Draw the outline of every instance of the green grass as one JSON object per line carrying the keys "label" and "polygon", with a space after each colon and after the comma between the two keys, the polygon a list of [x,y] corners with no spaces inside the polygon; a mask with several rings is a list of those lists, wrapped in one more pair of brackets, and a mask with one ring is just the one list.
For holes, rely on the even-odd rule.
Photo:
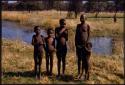
{"label": "green grass", "polygon": [[[114,54],[110,56],[100,56],[93,53],[92,54],[90,61],[91,61],[91,70],[90,79],[89,81],[79,80],[75,80],[75,76],[77,75],[77,63],[76,59],[75,52],[70,52],[67,54],[66,63],[66,76],[59,79],[56,78],[57,72],[57,61],[56,56],[54,56],[54,60],[53,75],[51,78],[46,75],[45,74],[45,55],[43,58],[43,62],[41,67],[42,69],[41,73],[42,73],[41,77],[43,77],[39,80],[36,80],[34,76],[33,75],[33,70],[34,66],[33,59],[33,46],[30,45],[19,41],[14,41],[3,39],[2,42],[2,84],[45,84],[43,83],[50,84],[61,84],[59,83],[66,84],[89,84],[112,84],[110,83],[119,84],[123,84],[124,82],[124,72],[123,59],[123,55],[122,51],[119,51],[119,54]],[[119,44],[119,46],[121,45],[123,44]],[[120,50],[124,49],[122,48],[123,49],[118,49]],[[17,50],[18,48],[18,52]]]}

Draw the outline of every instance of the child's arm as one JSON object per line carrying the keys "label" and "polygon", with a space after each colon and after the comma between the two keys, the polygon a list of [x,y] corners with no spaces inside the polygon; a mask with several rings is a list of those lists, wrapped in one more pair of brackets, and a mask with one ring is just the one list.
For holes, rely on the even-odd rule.
{"label": "child's arm", "polygon": [[58,35],[57,30],[59,28],[56,28],[55,31],[55,38],[58,39]]}
{"label": "child's arm", "polygon": [[46,53],[46,41],[44,37],[42,36],[43,43],[43,47]]}
{"label": "child's arm", "polygon": [[68,41],[68,29],[66,29],[66,41]]}
{"label": "child's arm", "polygon": [[54,44],[53,42],[54,47],[54,51],[56,51],[56,42],[54,37]]}
{"label": "child's arm", "polygon": [[66,30],[68,29],[64,28],[58,33],[61,34]]}
{"label": "child's arm", "polygon": [[34,45],[34,35],[33,35],[31,44]]}
{"label": "child's arm", "polygon": [[85,49],[89,52],[91,52],[91,49],[88,49],[86,46]]}

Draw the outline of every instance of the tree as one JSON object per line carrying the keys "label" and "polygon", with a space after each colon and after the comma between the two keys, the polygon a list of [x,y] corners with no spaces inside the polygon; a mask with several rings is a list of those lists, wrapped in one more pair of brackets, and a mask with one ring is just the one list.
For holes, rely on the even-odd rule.
{"label": "tree", "polygon": [[69,3],[68,12],[67,17],[70,17],[73,11],[75,15],[75,18],[77,18],[77,16],[80,12],[80,8],[82,4],[82,0],[70,0]]}

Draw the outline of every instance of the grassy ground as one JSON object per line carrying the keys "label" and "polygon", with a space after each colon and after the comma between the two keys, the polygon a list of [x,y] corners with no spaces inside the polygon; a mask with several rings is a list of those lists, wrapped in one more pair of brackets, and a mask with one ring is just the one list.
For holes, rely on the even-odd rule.
{"label": "grassy ground", "polygon": [[[41,80],[36,80],[33,76],[33,69],[34,65],[33,60],[33,48],[31,45],[24,43],[20,41],[14,41],[3,39],[2,42],[2,83],[4,84],[8,83],[9,84],[26,84],[24,83],[31,84],[41,84],[45,83],[49,84],[52,83],[56,84],[59,83],[78,84],[112,84],[110,83],[117,84],[123,84],[124,82],[124,78],[123,53],[123,42],[120,42],[117,47],[122,47],[120,48],[115,48],[120,50],[119,51],[119,52],[110,56],[103,56],[95,55],[93,52],[90,61],[91,59],[91,71],[90,80],[88,81],[80,80],[76,80],[75,77],[77,74],[77,60],[74,51],[73,53],[69,52],[67,56],[66,69],[66,76],[59,79],[56,78],[57,72],[57,60],[55,55],[54,58],[53,76],[49,77],[45,75],[45,57],[43,57],[43,62],[41,67],[42,69],[42,76]],[[117,41],[118,43],[118,40]]]}

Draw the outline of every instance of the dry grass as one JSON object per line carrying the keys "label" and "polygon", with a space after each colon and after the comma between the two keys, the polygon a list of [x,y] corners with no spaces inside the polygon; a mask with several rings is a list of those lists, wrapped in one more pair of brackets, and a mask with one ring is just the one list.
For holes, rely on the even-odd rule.
{"label": "dry grass", "polygon": [[[33,26],[38,25],[39,25],[44,29],[49,28],[47,27],[52,27],[54,28],[60,24],[58,22],[60,18],[65,18],[66,16],[66,12],[60,12],[62,13],[60,16],[60,13],[56,11],[49,11],[35,12],[31,12],[31,13],[19,11],[18,12],[14,11],[2,11],[2,20],[7,20],[17,22],[23,25]],[[99,19],[93,18],[88,18],[87,21],[88,25],[89,23],[91,27],[92,36],[115,36],[119,35],[117,36],[122,36],[123,32],[123,18],[118,18],[118,19],[117,23],[114,23],[112,19],[113,18],[97,18]],[[74,32],[75,29],[77,24],[80,23],[79,18],[75,19],[66,19],[68,29],[70,29]],[[113,14],[111,13],[100,13],[100,16],[110,16]],[[95,14],[93,13],[88,13],[90,14],[86,13],[87,17],[92,16]],[[123,13],[118,13],[118,17],[123,16]]]}
{"label": "dry grass", "polygon": [[53,71],[54,75],[51,78],[45,75],[45,58],[43,58],[42,69],[42,78],[41,80],[37,80],[31,75],[33,75],[32,72],[34,66],[33,59],[33,48],[31,45],[18,41],[12,41],[4,39],[3,38],[2,45],[2,83],[19,84],[19,83],[23,84],[27,83],[32,84],[30,83],[38,84],[49,83],[47,84],[53,83],[55,84],[60,83],[77,84],[75,83],[79,84],[83,83],[84,84],[112,84],[110,83],[119,84],[123,84],[124,82],[124,78],[123,53],[122,54],[121,50],[119,54],[115,54],[111,56],[99,56],[95,54],[92,54],[91,61],[91,66],[92,64],[91,71],[90,81],[79,80],[75,80],[75,76],[77,75],[77,64],[76,60],[77,60],[74,52],[72,53],[68,53],[67,57],[66,70],[66,78],[56,79],[57,71],[56,63],[57,65],[56,55],[54,58],[54,66]]}

